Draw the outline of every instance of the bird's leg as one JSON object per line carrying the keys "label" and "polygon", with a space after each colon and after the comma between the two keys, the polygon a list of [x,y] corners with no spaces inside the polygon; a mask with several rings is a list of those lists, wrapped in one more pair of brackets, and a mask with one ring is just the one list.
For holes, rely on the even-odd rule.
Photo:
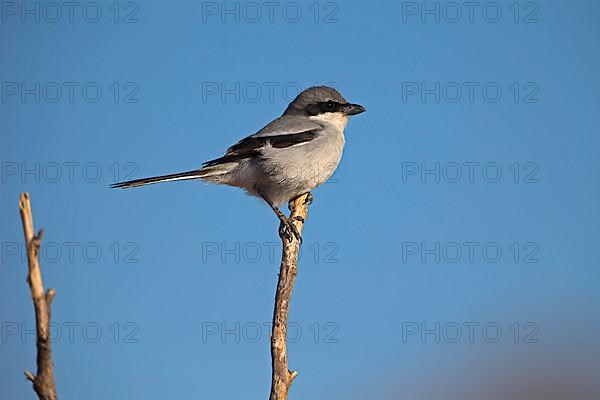
{"label": "bird's leg", "polygon": [[279,232],[279,236],[282,238],[286,237],[290,242],[292,239],[292,235],[298,240],[302,243],[302,238],[296,227],[289,218],[285,216],[281,210],[276,206],[273,203],[265,194],[260,191],[259,190],[259,194],[272,209],[280,221]]}

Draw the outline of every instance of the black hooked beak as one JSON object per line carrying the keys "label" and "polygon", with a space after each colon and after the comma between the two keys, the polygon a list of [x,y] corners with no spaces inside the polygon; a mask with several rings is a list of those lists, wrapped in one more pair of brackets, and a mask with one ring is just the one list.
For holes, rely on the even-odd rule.
{"label": "black hooked beak", "polygon": [[352,115],[356,115],[365,112],[366,110],[364,107],[358,104],[344,104],[342,108],[342,112],[346,115],[350,116]]}

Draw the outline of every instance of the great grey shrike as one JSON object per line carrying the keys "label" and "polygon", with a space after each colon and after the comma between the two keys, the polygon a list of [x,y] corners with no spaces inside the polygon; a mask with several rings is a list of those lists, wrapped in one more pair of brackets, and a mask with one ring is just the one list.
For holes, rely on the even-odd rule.
{"label": "great grey shrike", "polygon": [[292,233],[299,241],[301,237],[293,223],[279,210],[278,206],[299,196],[309,192],[329,179],[335,171],[341,159],[345,141],[344,130],[350,116],[363,113],[366,109],[362,105],[348,103],[337,90],[326,86],[315,86],[302,91],[288,106],[284,113],[256,133],[245,138],[229,148],[222,157],[205,162],[200,169],[179,173],[115,183],[110,187],[117,188],[129,188],[170,181],[200,179],[211,183],[228,185],[242,188],[249,194],[263,199],[273,210],[280,220],[280,235],[285,235],[291,240]]}

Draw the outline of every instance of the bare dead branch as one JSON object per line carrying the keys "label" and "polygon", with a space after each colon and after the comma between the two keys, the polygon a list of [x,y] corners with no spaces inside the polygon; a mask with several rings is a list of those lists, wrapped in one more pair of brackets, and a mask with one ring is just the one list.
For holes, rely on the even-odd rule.
{"label": "bare dead branch", "polygon": [[57,400],[51,351],[50,330],[51,303],[55,295],[54,289],[49,289],[45,294],[39,263],[38,255],[44,230],[40,230],[35,236],[31,207],[28,193],[21,193],[19,205],[23,227],[28,261],[28,276],[27,281],[30,287],[36,315],[37,376],[29,371],[24,372],[27,379],[31,381],[39,399],[44,400]]}
{"label": "bare dead branch", "polygon": [[[283,250],[274,308],[271,341],[272,373],[272,382],[269,400],[283,400],[287,399],[288,392],[293,380],[298,375],[297,371],[290,371],[288,367],[287,344],[286,340],[289,309],[295,279],[297,275],[297,265],[300,242],[295,238],[289,241],[282,237]],[[308,200],[311,194],[306,194],[290,201],[291,218],[299,233],[301,234],[308,212]]]}

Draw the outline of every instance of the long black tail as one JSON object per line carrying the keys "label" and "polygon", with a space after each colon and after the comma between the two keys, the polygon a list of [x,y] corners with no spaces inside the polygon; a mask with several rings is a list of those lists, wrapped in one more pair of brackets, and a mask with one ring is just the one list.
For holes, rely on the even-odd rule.
{"label": "long black tail", "polygon": [[199,179],[207,176],[210,173],[205,169],[203,170],[196,170],[180,173],[146,178],[122,182],[116,183],[110,185],[111,188],[129,188],[142,186],[152,184],[164,182],[182,180]]}

